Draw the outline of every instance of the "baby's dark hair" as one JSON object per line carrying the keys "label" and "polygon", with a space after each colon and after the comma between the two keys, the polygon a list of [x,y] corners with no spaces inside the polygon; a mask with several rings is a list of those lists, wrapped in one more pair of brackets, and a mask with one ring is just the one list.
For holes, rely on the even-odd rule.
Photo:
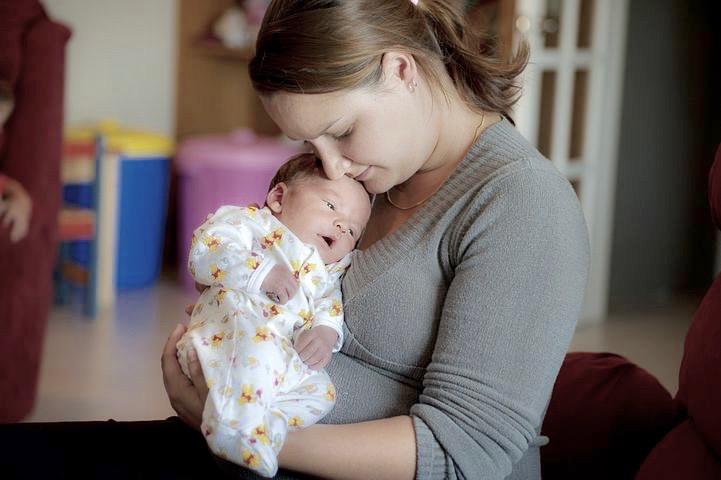
{"label": "baby's dark hair", "polygon": [[321,160],[313,154],[309,153],[302,153],[292,157],[281,166],[271,181],[268,191],[272,190],[276,185],[282,182],[288,184],[303,178],[312,177],[327,178],[324,172],[322,165]]}
{"label": "baby's dark hair", "polygon": [[4,80],[0,80],[0,102],[14,103],[14,95],[13,90],[10,84]]}

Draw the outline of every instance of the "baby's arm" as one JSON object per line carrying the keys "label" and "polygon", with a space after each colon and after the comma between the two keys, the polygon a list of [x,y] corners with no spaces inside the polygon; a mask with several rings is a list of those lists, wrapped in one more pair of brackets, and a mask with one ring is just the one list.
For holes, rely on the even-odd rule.
{"label": "baby's arm", "polygon": [[321,326],[331,329],[338,335],[332,345],[332,353],[339,351],[343,343],[343,312],[341,288],[340,281],[335,286],[335,287],[328,291],[321,297],[315,300],[315,311],[310,328],[311,332]]}
{"label": "baby's arm", "polygon": [[216,286],[253,292],[259,292],[263,281],[275,264],[274,260],[254,244],[254,234],[250,217],[252,210],[240,207],[222,206],[212,215],[194,232],[189,257],[188,267],[196,282],[211,286]]}
{"label": "baby's arm", "polygon": [[305,326],[294,335],[294,346],[300,357],[311,369],[322,369],[330,360],[331,354],[339,351],[343,343],[343,312],[341,286],[341,280],[349,261],[348,258],[331,267],[329,287],[314,299],[314,313],[313,318],[308,320]]}

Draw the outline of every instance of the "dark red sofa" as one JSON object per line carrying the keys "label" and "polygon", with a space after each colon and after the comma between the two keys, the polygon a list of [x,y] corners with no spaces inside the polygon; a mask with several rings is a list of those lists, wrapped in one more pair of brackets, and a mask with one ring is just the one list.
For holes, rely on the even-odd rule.
{"label": "dark red sofa", "polygon": [[[551,440],[541,451],[543,480],[573,479],[656,480],[686,479],[703,480],[721,479],[721,274],[711,286],[696,312],[685,341],[684,355],[679,375],[679,390],[675,398],[650,374],[622,357],[612,354],[571,353],[567,356],[557,379],[542,430]],[[709,198],[715,225],[721,229],[721,146],[709,177]]]}
{"label": "dark red sofa", "polygon": [[40,4],[33,0],[0,0],[0,76],[15,88],[15,110],[5,127],[0,155],[0,172],[21,181],[32,197],[34,205],[30,231],[24,240],[16,244],[9,243],[8,230],[0,226],[0,353],[0,423],[18,421],[30,412],[34,404],[41,354],[49,307],[52,299],[52,272],[56,252],[58,211],[60,203],[60,167],[62,139],[65,47],[71,33],[67,28],[49,20]]}

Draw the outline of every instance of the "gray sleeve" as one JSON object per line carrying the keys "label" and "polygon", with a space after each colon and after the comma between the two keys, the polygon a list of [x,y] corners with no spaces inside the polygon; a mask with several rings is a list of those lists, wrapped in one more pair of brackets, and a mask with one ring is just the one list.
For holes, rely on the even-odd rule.
{"label": "gray sleeve", "polygon": [[460,231],[450,253],[454,274],[444,304],[432,360],[426,370],[419,402],[411,408],[417,443],[417,479],[461,478],[498,479],[505,478],[527,450],[539,431],[551,391],[580,313],[587,276],[589,251],[586,226],[577,198],[567,181],[549,169],[532,167],[529,163],[525,168],[492,181],[477,194],[475,204],[457,220]]}

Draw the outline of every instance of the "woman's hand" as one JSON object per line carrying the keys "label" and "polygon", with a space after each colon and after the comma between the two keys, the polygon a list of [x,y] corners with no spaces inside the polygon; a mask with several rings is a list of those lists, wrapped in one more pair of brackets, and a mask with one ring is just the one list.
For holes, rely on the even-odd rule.
{"label": "woman's hand", "polygon": [[192,379],[188,379],[182,371],[176,355],[176,345],[186,330],[186,326],[179,323],[170,335],[164,347],[161,359],[161,365],[165,389],[172,407],[184,422],[195,429],[200,430],[203,409],[208,393],[207,385],[195,350],[190,349],[188,353],[188,365]]}

